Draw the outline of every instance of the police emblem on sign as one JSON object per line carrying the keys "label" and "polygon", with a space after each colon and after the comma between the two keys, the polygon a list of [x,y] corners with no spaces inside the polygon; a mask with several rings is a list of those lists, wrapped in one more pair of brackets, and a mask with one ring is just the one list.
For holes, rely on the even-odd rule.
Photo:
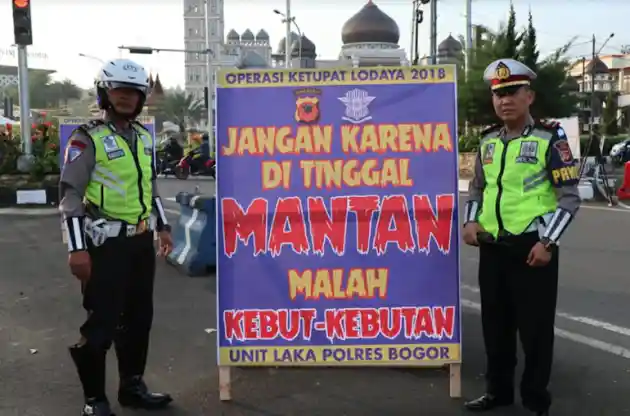
{"label": "police emblem on sign", "polygon": [[354,124],[359,124],[372,119],[368,107],[371,102],[375,99],[375,97],[369,96],[367,91],[359,89],[354,89],[345,93],[345,96],[337,98],[346,106],[345,112],[345,116],[341,119]]}
{"label": "police emblem on sign", "polygon": [[526,163],[533,164],[538,163],[538,159],[537,155],[538,151],[538,142],[534,141],[523,141],[521,143],[519,155],[516,159],[516,163]]}
{"label": "police emblem on sign", "polygon": [[296,103],[295,118],[296,122],[308,124],[318,122],[321,116],[320,101],[319,95],[321,94],[321,90],[313,88],[303,88],[295,91],[296,99]]}
{"label": "police emblem on sign", "polygon": [[484,164],[489,164],[493,162],[494,153],[495,149],[495,145],[494,143],[490,143],[486,145],[485,145],[483,149],[482,162]]}

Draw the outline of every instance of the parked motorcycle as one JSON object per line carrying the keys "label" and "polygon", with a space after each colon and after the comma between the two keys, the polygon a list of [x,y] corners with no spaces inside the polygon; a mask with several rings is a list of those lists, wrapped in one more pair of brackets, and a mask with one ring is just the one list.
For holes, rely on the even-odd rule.
{"label": "parked motorcycle", "polygon": [[180,160],[175,169],[175,174],[176,178],[183,180],[187,179],[190,175],[195,176],[209,176],[216,179],[216,170],[215,161],[211,158],[204,156],[201,149],[195,149],[187,154]]}
{"label": "parked motorcycle", "polygon": [[158,176],[161,174],[166,176],[171,175],[176,175],[176,168],[184,154],[183,148],[175,138],[170,138],[161,143],[156,153],[156,168]]}
{"label": "parked motorcycle", "polygon": [[630,160],[630,138],[619,143],[614,145],[611,149],[609,154],[613,167],[617,167],[625,165],[626,162]]}

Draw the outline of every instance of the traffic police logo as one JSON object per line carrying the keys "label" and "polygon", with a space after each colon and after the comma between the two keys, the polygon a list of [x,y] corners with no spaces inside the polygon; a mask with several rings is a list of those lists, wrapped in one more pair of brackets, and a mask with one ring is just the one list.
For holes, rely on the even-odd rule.
{"label": "traffic police logo", "polygon": [[76,140],[71,140],[68,144],[66,148],[65,157],[65,163],[70,163],[78,159],[82,154],[86,146],[83,142]]}
{"label": "traffic police logo", "polygon": [[482,163],[485,164],[491,164],[493,161],[494,153],[495,149],[495,145],[494,143],[490,143],[485,145],[482,159]]}
{"label": "traffic police logo", "polygon": [[69,146],[66,151],[65,162],[65,163],[69,163],[73,162],[79,158],[82,154],[84,150],[80,148],[75,146]]}
{"label": "traffic police logo", "polygon": [[354,124],[359,124],[372,119],[368,107],[371,102],[375,99],[375,97],[369,96],[367,91],[359,89],[354,89],[345,93],[345,96],[337,98],[346,106],[345,112],[345,116],[341,119]]}
{"label": "traffic police logo", "polygon": [[104,149],[107,154],[108,159],[111,160],[117,159],[124,156],[124,152],[118,145],[115,136],[107,136],[102,139]]}
{"label": "traffic police logo", "polygon": [[521,143],[519,156],[516,159],[516,163],[524,163],[533,164],[538,163],[538,159],[537,155],[538,151],[538,142],[534,141],[524,141]]}
{"label": "traffic police logo", "polygon": [[296,96],[297,96],[296,101],[295,120],[300,123],[310,124],[311,123],[315,123],[319,121],[321,115],[320,108],[320,99],[316,96],[321,94],[321,90],[314,88],[305,88],[294,91]]}
{"label": "traffic police logo", "polygon": [[105,151],[107,152],[111,152],[119,149],[119,147],[114,136],[107,136],[102,139]]}
{"label": "traffic police logo", "polygon": [[495,72],[495,77],[498,79],[503,80],[507,79],[511,76],[511,72],[508,66],[502,62],[500,62],[497,66]]}
{"label": "traffic police logo", "polygon": [[563,163],[568,164],[572,163],[574,158],[569,144],[567,140],[559,140],[554,143],[555,150],[557,150]]}

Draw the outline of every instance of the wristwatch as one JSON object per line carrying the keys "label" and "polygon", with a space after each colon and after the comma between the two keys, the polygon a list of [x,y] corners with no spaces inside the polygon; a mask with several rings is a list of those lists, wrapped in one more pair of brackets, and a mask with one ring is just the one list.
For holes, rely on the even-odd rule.
{"label": "wristwatch", "polygon": [[540,243],[543,244],[543,245],[547,251],[552,251],[552,249],[556,246],[556,242],[552,241],[551,239],[547,237],[544,237],[540,239]]}
{"label": "wristwatch", "polygon": [[170,233],[172,230],[171,225],[167,224],[165,224],[157,231],[160,232],[165,231]]}

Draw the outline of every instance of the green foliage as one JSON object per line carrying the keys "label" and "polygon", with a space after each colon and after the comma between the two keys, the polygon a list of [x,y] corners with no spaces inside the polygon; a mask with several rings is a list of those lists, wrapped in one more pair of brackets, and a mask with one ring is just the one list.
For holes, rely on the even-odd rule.
{"label": "green foliage", "polygon": [[618,122],[617,113],[618,109],[617,100],[617,94],[611,90],[606,99],[606,105],[603,111],[602,118],[603,130],[606,135],[610,135],[614,136],[618,134]]}
{"label": "green foliage", "polygon": [[492,103],[490,91],[483,78],[486,67],[495,60],[505,58],[518,59],[537,72],[538,78],[532,83],[537,97],[530,111],[535,118],[559,118],[570,117],[576,113],[578,98],[567,81],[567,74],[571,63],[565,54],[573,43],[573,39],[544,59],[540,60],[537,44],[536,29],[530,12],[528,25],[522,33],[518,33],[514,8],[510,7],[508,23],[495,33],[487,28],[479,28],[486,34],[485,38],[478,39],[476,47],[471,54],[470,68],[467,81],[461,73],[458,87],[459,113],[462,122],[466,120],[472,125],[485,126],[498,122]]}
{"label": "green foliage", "polygon": [[[60,82],[52,82],[49,74],[37,72],[31,72],[29,75],[29,81],[30,107],[38,109],[57,108],[63,105],[67,105],[70,100],[82,98],[83,90],[73,83],[71,80],[67,79]],[[19,92],[17,86],[12,86],[4,89],[4,94],[12,98],[15,104],[19,104]]]}
{"label": "green foliage", "polygon": [[[52,174],[59,173],[59,140],[58,129],[56,125],[52,123],[46,123],[34,126],[33,131],[39,130],[45,132],[42,138],[35,135],[31,138],[32,148],[32,153],[35,159],[32,169],[30,173],[33,180],[41,180],[47,174]],[[0,139],[0,174],[10,174],[17,173],[17,159],[22,153],[21,135],[17,134],[12,137]]]}
{"label": "green foliage", "polygon": [[165,94],[158,106],[157,110],[159,117],[165,121],[170,121],[180,126],[181,131],[185,131],[187,121],[198,122],[203,118],[206,111],[203,100],[197,100],[192,95],[188,95],[184,92],[178,91],[173,91]]}
{"label": "green foliage", "polygon": [[518,55],[520,56],[522,62],[534,71],[538,73],[538,68],[539,52],[537,46],[537,36],[535,28],[533,24],[533,17],[530,10],[528,17],[528,25],[525,33],[523,34],[521,47]]}

